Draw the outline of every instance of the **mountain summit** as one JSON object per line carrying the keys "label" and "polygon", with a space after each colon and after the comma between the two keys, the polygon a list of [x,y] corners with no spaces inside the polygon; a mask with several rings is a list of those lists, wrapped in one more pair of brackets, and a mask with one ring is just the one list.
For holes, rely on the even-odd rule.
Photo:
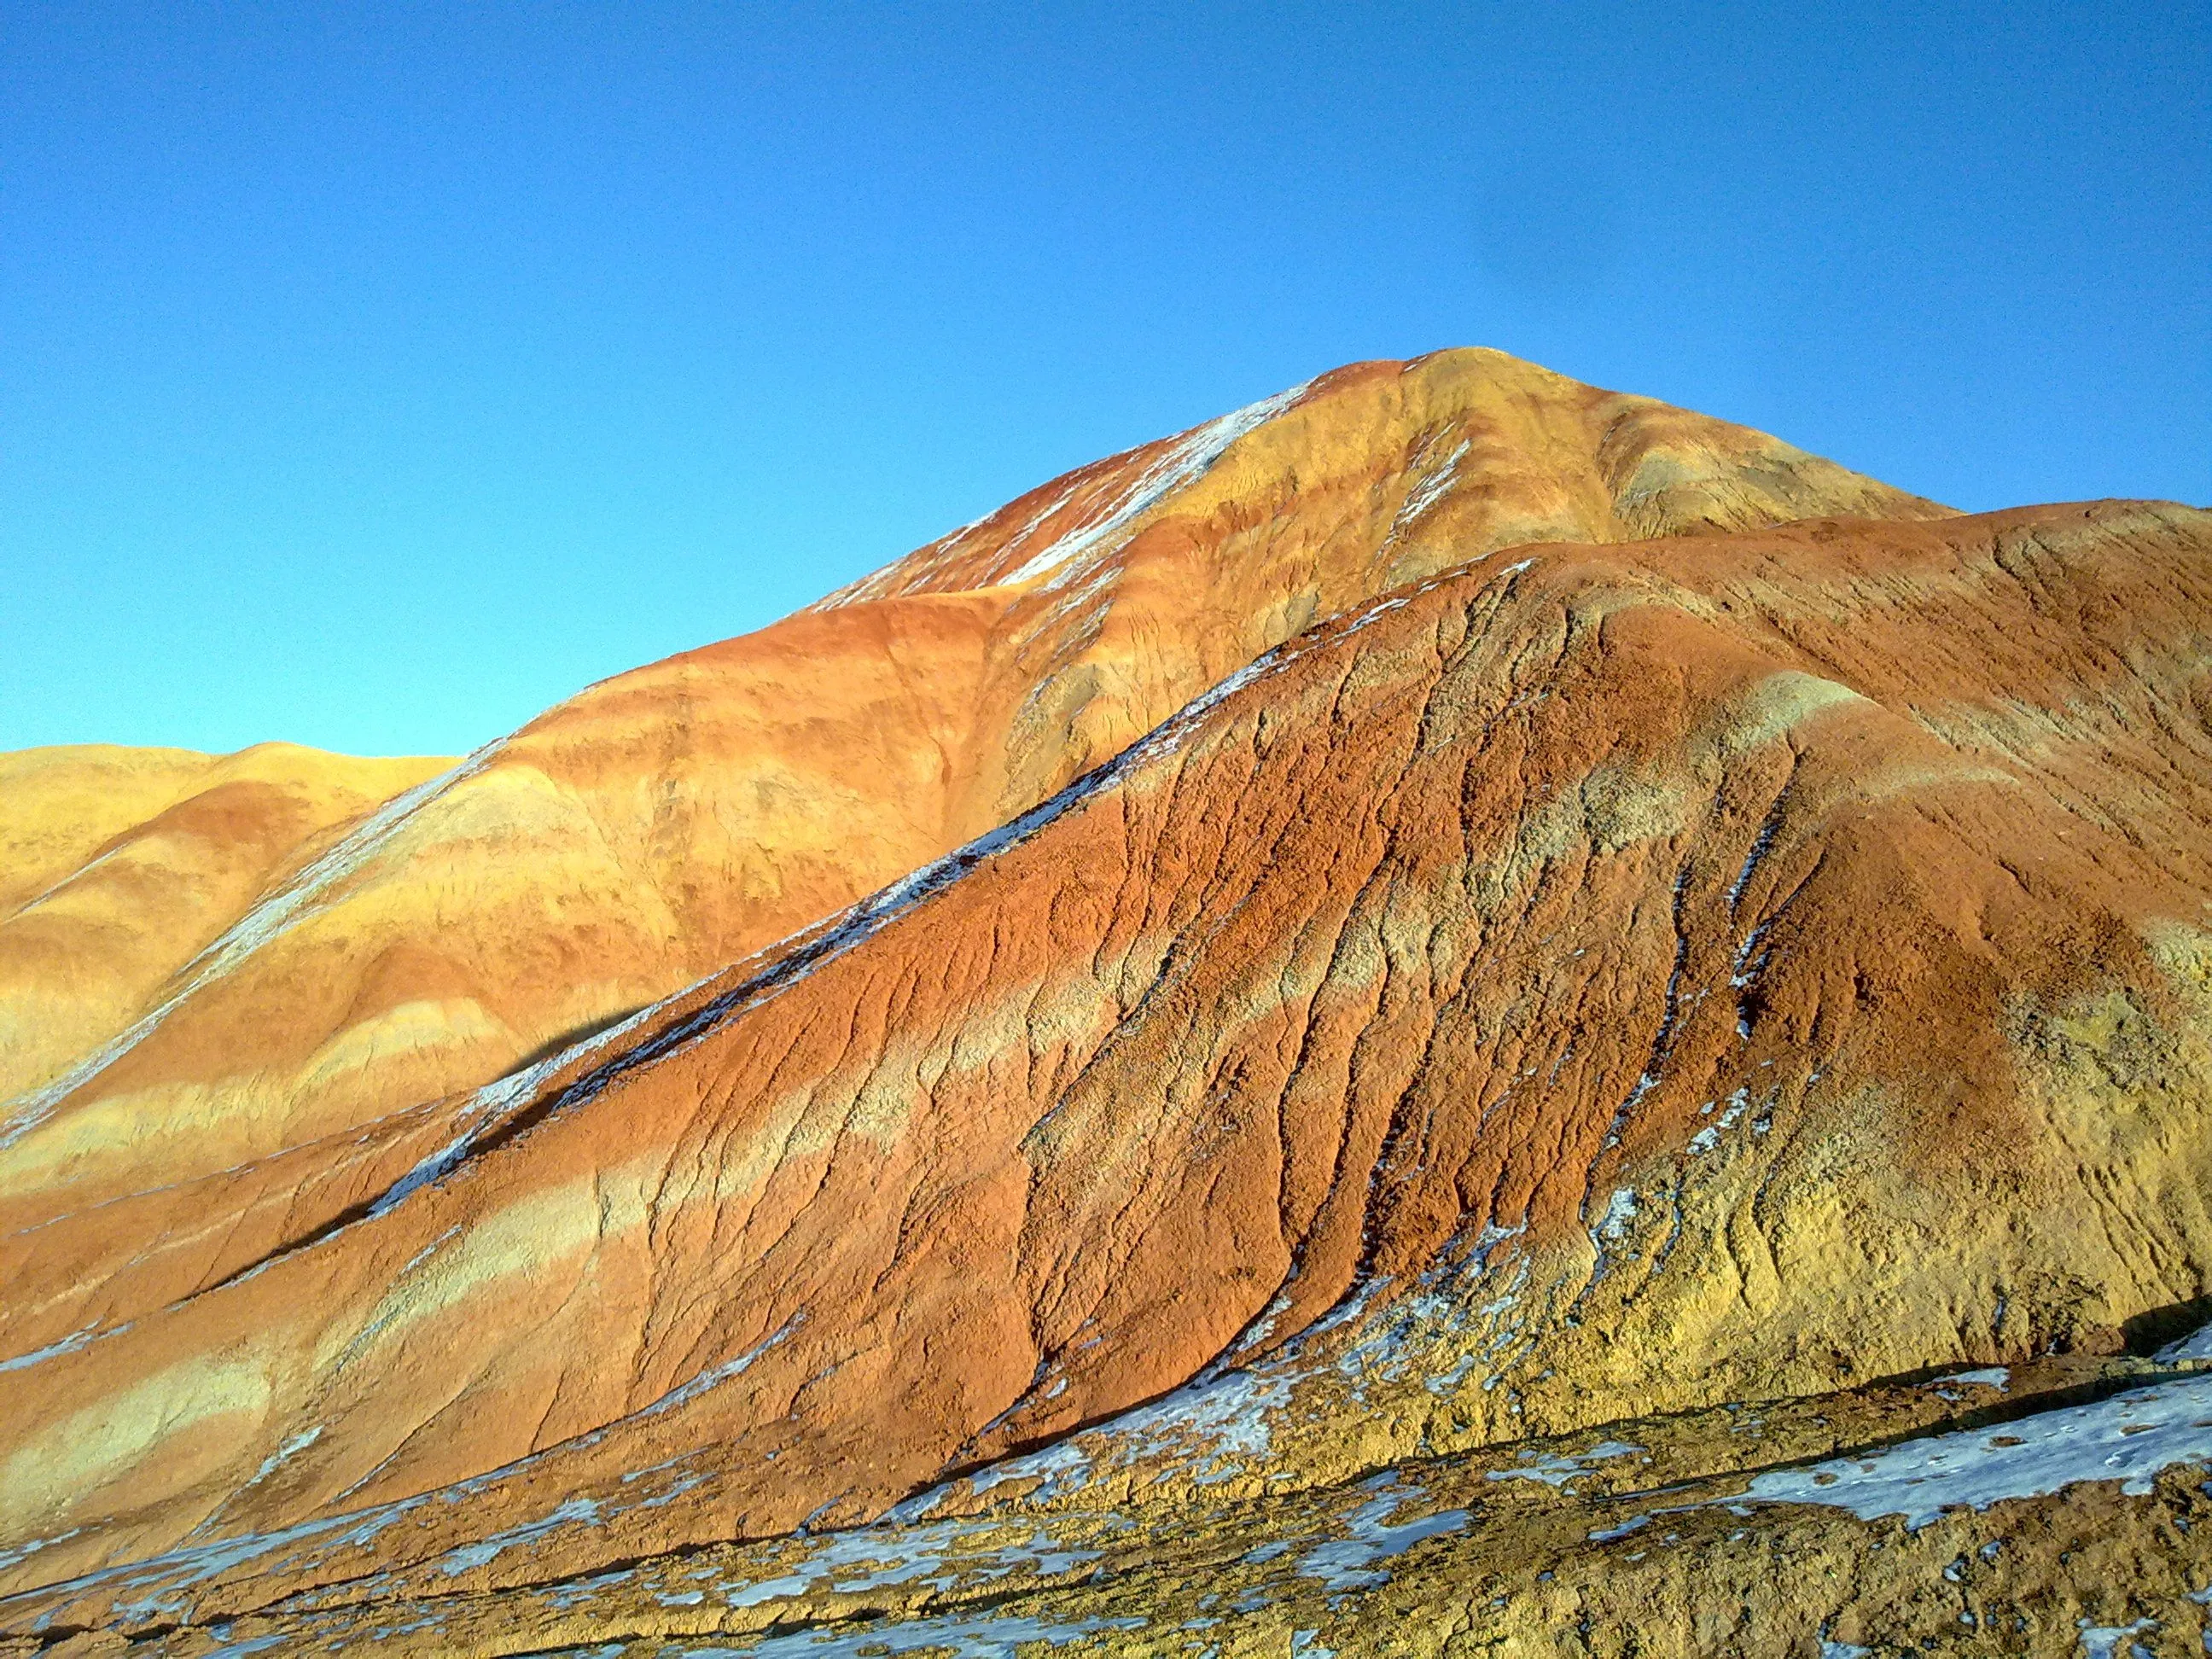
{"label": "mountain summit", "polygon": [[1472,349],[1354,367],[1060,478],[769,629],[605,681],[456,765],[46,750],[9,758],[0,945],[10,1099],[1,1111],[0,1633],[189,1653],[379,1644],[428,1652],[1004,1651],[1024,1642],[1158,1650],[1171,1626],[1237,1651],[1442,1650],[1456,1632],[1531,1650],[1713,1651],[1955,1634],[1967,1569],[2021,1620],[2012,1652],[2125,1625],[2115,1560],[2166,1620],[2211,1570],[2186,1469],[2212,1457],[2212,1384],[2185,1342],[2212,1283],[2212,514],[2121,501],[1960,515],[1747,430]]}

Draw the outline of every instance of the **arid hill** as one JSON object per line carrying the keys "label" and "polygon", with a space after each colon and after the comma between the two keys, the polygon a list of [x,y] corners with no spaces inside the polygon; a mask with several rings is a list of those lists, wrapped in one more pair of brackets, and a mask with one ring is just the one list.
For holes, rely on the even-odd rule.
{"label": "arid hill", "polygon": [[[10,1227],[272,1154],[500,1076],[522,1061],[632,1012],[860,898],[1036,804],[1256,655],[1322,618],[1475,553],[1531,538],[1610,541],[1840,512],[1914,518],[1941,511],[1753,433],[1644,400],[1600,392],[1492,352],[1343,369],[1300,390],[1059,479],[807,614],[599,684],[356,826],[322,856],[255,892],[207,878],[187,886],[193,924],[85,933],[33,958],[21,996],[53,999],[58,985],[118,984],[67,1027],[32,1003],[40,1042],[0,1110],[0,1226]],[[19,1300],[0,1313],[0,1346],[33,1347],[75,1328]],[[387,792],[418,775],[398,763],[379,775]]]}
{"label": "arid hill", "polygon": [[[2136,1360],[2199,1320],[2212,1279],[2212,514],[2115,502],[1959,516],[1751,433],[1475,351],[1355,368],[1058,481],[771,629],[611,680],[356,821],[270,834],[252,898],[209,878],[191,914],[237,916],[223,937],[143,942],[157,918],[72,936],[85,961],[150,963],[121,1038],[17,1098],[0,1159],[2,1631],[29,1643],[137,1638],[173,1653],[415,1640],[425,1650],[832,1651],[1137,1643],[1172,1620],[1234,1652],[1473,1638],[1615,1651],[1644,1529],[1680,1544],[1645,1651],[1904,1639],[1920,1605],[1896,1576],[1958,1487],[1894,1512],[1827,1496],[1887,1477],[1836,1453],[1986,1431],[1964,1502],[2025,1505],[2009,1648],[2065,1652],[2118,1589],[2075,1554],[2124,1551],[2167,1623],[2212,1571],[2180,1471],[2212,1455],[2194,1351]],[[49,810],[40,856],[62,872],[122,831]],[[1732,1587],[1793,1527],[1761,1599]]]}

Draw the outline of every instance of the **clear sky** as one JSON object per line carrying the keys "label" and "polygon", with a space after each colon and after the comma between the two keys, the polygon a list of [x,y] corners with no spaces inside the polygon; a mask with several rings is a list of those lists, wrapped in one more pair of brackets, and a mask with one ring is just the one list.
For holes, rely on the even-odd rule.
{"label": "clear sky", "polygon": [[2212,501],[2212,3],[1211,5],[135,4],[8,3],[0,44],[0,748],[91,739],[227,749],[271,737],[366,752],[459,752],[599,677],[762,623],[1076,464],[1208,417],[1346,361],[1477,343],[1765,428],[1850,465],[1968,508],[2112,494]]}

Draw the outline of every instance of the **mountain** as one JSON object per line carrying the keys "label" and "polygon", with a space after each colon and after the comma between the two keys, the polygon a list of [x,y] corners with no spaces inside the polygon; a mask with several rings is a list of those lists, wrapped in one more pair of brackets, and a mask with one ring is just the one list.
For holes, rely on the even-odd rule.
{"label": "mountain", "polygon": [[[2180,1336],[2212,1304],[2212,514],[2166,503],[2098,503],[1960,516],[1752,433],[1476,351],[1362,366],[1062,478],[768,630],[620,677],[281,858],[221,939],[178,943],[125,1036],[15,1102],[0,1161],[8,1359],[0,1363],[0,1632],[192,1652],[405,1638],[429,1652],[683,1651],[685,1635],[998,1652],[1019,1638],[1112,1646],[1231,1593],[1251,1651],[1476,1629],[1528,1643],[1569,1603],[1619,1621],[1670,1498],[1669,1650],[1703,1651],[1724,1611],[1749,1651],[1857,1632],[1899,1606],[1898,1564],[1975,1522],[1830,1502],[1887,1476],[1857,1446],[1942,1447],[1983,1429],[1970,1500],[2019,1505],[2046,1540],[2002,1569],[2063,1650],[2112,1586],[2076,1551],[2130,1549],[2140,1583],[2209,1576],[2179,1470],[2212,1457],[2212,1401]],[[1759,1610],[1728,1588],[1788,1527],[1802,1542]]]}
{"label": "mountain", "polygon": [[[135,1192],[155,1167],[167,1180],[225,1169],[491,1079],[538,1053],[626,1015],[860,897],[1037,803],[1242,665],[1316,621],[1468,554],[1535,538],[1604,540],[1838,511],[1919,517],[1939,510],[1740,428],[1583,386],[1490,352],[1360,367],[1060,479],[806,614],[597,685],[374,817],[239,915],[194,975],[138,998],[131,1033],[0,1108],[0,1225]],[[59,1332],[19,1304],[0,1321],[0,1340],[34,1346]],[[164,969],[207,946],[198,933],[161,952]]]}

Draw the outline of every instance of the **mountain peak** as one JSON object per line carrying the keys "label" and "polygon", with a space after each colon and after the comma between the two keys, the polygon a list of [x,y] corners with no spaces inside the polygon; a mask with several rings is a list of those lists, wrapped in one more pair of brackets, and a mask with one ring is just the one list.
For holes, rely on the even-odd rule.
{"label": "mountain peak", "polygon": [[1495,547],[1542,541],[1619,541],[1734,530],[1823,515],[1920,520],[1951,512],[1754,430],[1640,397],[1603,391],[1491,348],[1459,348],[1408,360],[1354,362],[1200,425],[1073,470],[828,597],[820,608],[876,599],[1030,584],[1053,592],[1080,586],[1133,550],[1155,525],[1328,514],[1341,557],[1358,556],[1359,569],[1339,574],[1376,591]]}

